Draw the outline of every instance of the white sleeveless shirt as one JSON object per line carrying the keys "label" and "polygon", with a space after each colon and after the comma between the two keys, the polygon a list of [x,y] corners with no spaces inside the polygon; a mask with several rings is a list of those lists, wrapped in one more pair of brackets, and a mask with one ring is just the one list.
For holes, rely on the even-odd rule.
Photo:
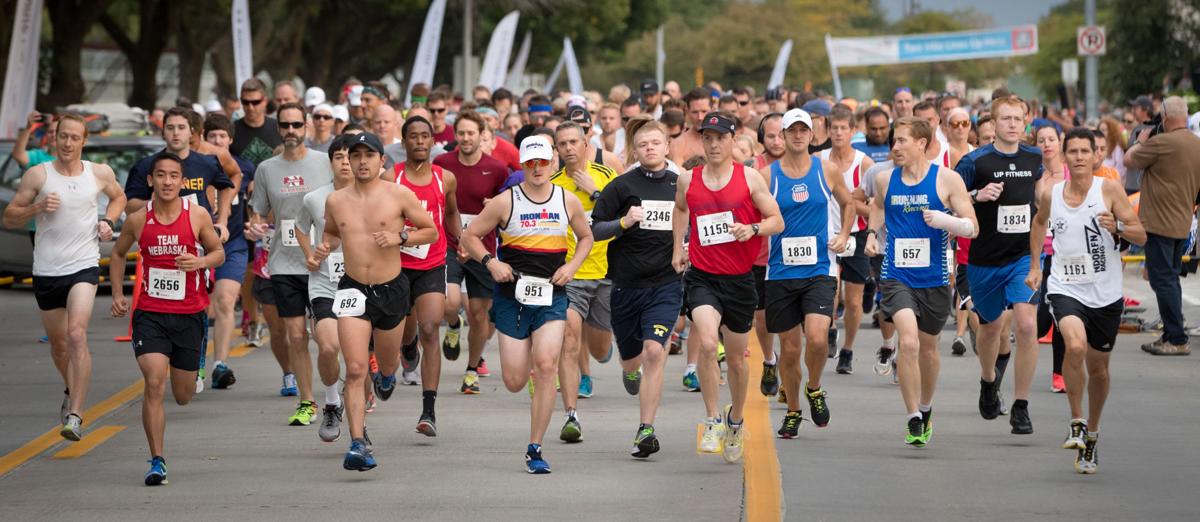
{"label": "white sleeveless shirt", "polygon": [[57,172],[52,161],[43,163],[46,175],[45,183],[39,193],[39,200],[52,193],[57,193],[61,201],[57,211],[37,214],[32,269],[33,275],[50,277],[70,275],[99,265],[99,237],[97,232],[99,187],[94,174],[93,163],[83,160],[83,170],[80,176],[65,176]]}
{"label": "white sleeveless shirt", "polygon": [[[865,173],[861,169],[862,162],[866,155],[861,151],[854,149],[854,155],[851,164],[841,173],[847,188],[851,192],[861,184]],[[830,194],[829,202],[829,221],[833,223],[834,235],[840,233],[842,225],[841,205]],[[866,220],[857,216],[853,221],[850,232],[858,232],[866,228]],[[833,149],[825,149],[819,152],[819,157],[825,165],[832,165],[831,154]]]}
{"label": "white sleeveless shirt", "polygon": [[1091,308],[1106,307],[1122,298],[1122,269],[1120,256],[1114,236],[1098,224],[1097,214],[1108,209],[1104,201],[1102,187],[1104,180],[1100,178],[1093,178],[1091,186],[1083,202],[1077,207],[1071,207],[1065,201],[1063,192],[1068,182],[1060,182],[1053,186],[1049,222],[1049,228],[1053,233],[1053,255],[1051,270],[1047,283],[1047,293],[1068,296]]}

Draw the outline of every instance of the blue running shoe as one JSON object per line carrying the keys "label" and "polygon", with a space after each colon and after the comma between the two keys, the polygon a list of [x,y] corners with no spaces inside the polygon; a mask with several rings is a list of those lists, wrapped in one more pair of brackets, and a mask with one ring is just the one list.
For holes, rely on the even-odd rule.
{"label": "blue running shoe", "polygon": [[581,375],[578,391],[578,398],[591,398],[593,394],[593,382],[590,375],[583,374],[585,375]]}
{"label": "blue running shoe", "polygon": [[230,368],[225,363],[219,363],[214,366],[211,377],[212,377],[212,388],[217,389],[227,389],[236,382],[236,378]]}
{"label": "blue running shoe", "polygon": [[345,454],[343,465],[344,469],[362,472],[372,469],[377,466],[372,452],[364,439],[356,439],[351,442],[349,451]]}
{"label": "blue running shoe", "polygon": [[295,376],[294,374],[289,373],[283,375],[283,383],[280,390],[280,395],[286,397],[291,397],[298,396],[298,387]]}
{"label": "blue running shoe", "polygon": [[150,469],[146,474],[144,480],[146,486],[153,486],[167,484],[167,472],[164,458],[160,456],[156,456],[149,461],[150,465]]}
{"label": "blue running shoe", "polygon": [[527,472],[531,474],[548,474],[552,472],[549,464],[542,456],[540,444],[529,444],[525,457]]}
{"label": "blue running shoe", "polygon": [[387,401],[393,393],[397,381],[395,375],[387,376],[377,373],[372,379],[376,396],[378,396],[380,400]]}
{"label": "blue running shoe", "polygon": [[686,390],[692,392],[696,392],[700,391],[700,383],[697,375],[695,371],[688,371],[683,377],[683,385]]}

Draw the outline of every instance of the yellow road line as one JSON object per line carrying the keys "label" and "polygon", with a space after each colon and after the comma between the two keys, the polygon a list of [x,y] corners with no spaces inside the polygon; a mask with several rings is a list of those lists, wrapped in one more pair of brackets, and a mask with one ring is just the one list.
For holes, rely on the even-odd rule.
{"label": "yellow road line", "polygon": [[84,455],[121,431],[125,429],[125,426],[110,425],[99,427],[89,431],[79,442],[69,445],[65,448],[54,455],[53,458],[58,459],[72,459],[80,457]]}
{"label": "yellow road line", "polygon": [[[781,473],[771,424],[769,399],[758,392],[756,384],[761,378],[763,357],[755,336],[750,334],[750,358],[745,360],[749,367],[749,383],[744,416],[747,434],[744,454],[745,500],[745,521],[780,521],[782,516],[782,496]],[[741,355],[730,353],[729,357]]]}

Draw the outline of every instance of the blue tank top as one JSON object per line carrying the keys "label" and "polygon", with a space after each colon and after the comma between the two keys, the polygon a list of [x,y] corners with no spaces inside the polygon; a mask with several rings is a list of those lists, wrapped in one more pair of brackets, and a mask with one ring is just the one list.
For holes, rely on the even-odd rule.
{"label": "blue tank top", "polygon": [[828,208],[831,203],[831,192],[826,182],[822,164],[819,158],[813,158],[810,168],[804,176],[798,179],[793,179],[785,175],[778,160],[770,166],[770,181],[771,191],[780,209],[785,226],[783,232],[770,237],[766,280],[800,279],[836,275],[836,254],[828,249],[828,242],[833,236],[834,224],[830,222]]}
{"label": "blue tank top", "polygon": [[883,279],[896,279],[911,288],[929,288],[949,285],[948,232],[931,227],[924,222],[923,210],[947,211],[937,192],[938,164],[932,163],[925,178],[915,186],[909,186],[902,179],[902,168],[898,167],[893,170],[887,190],[885,208],[885,221],[888,232],[885,254],[881,275]]}

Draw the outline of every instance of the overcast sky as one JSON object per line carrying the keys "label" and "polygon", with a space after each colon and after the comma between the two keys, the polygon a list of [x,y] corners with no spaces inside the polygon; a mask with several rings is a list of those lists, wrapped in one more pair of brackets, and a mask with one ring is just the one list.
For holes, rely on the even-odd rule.
{"label": "overcast sky", "polygon": [[[1042,16],[1049,12],[1052,6],[1063,3],[1064,0],[1008,0],[998,1],[976,0],[918,0],[921,9],[947,11],[971,8],[991,16],[996,26],[1004,26],[1036,23]],[[908,0],[879,0],[887,15],[889,20],[895,20],[903,14],[904,7]]]}

